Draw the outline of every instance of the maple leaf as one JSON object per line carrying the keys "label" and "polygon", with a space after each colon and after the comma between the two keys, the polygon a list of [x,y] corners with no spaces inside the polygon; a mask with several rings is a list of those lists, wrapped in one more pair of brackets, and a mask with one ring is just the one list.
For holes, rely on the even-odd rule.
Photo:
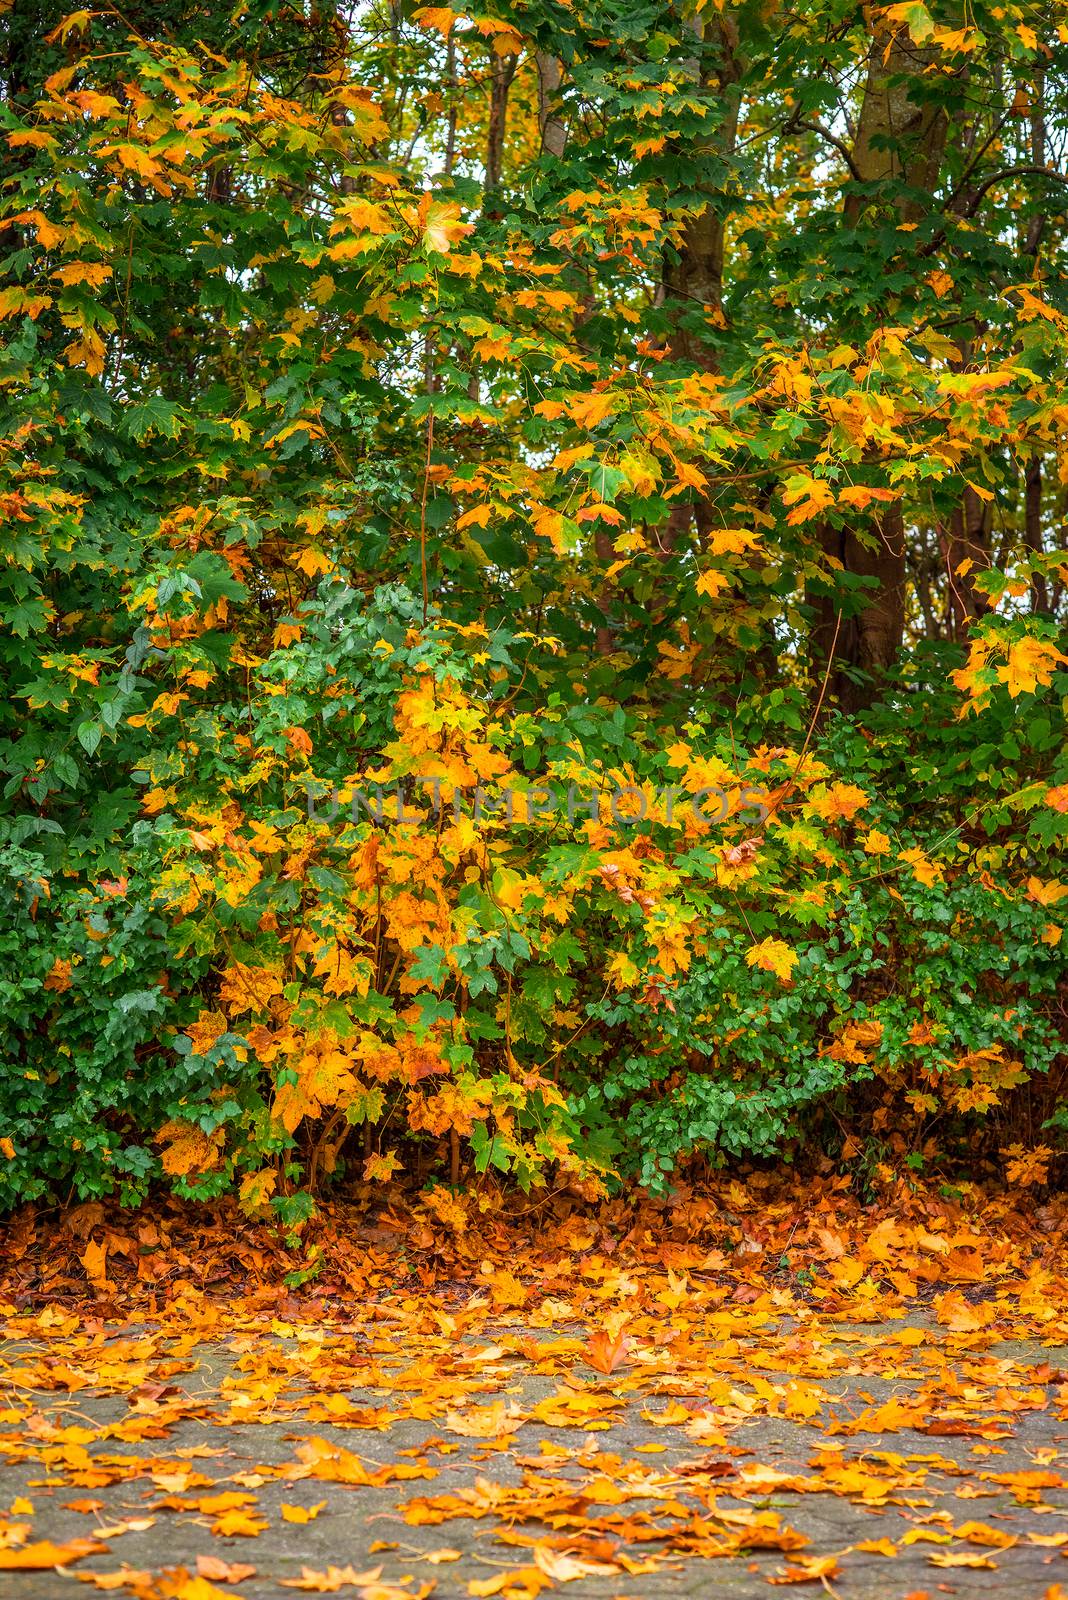
{"label": "maple leaf", "polygon": [[960,1552],[936,1551],[928,1554],[927,1559],[932,1565],[943,1568],[996,1569],[998,1564],[991,1558],[975,1552],[959,1551]]}
{"label": "maple leaf", "polygon": [[258,1537],[269,1527],[268,1522],[244,1507],[235,1507],[222,1511],[212,1524],[212,1532],[223,1537]]}
{"label": "maple leaf", "polygon": [[1056,880],[1044,882],[1035,876],[1030,876],[1027,881],[1028,898],[1040,905],[1052,905],[1068,895],[1068,886]]}
{"label": "maple leaf", "polygon": [[210,1135],[194,1124],[175,1119],[163,1125],[156,1135],[156,1141],[164,1146],[161,1161],[164,1171],[176,1176],[184,1176],[194,1172],[207,1171],[218,1165],[223,1136],[221,1129]]}
{"label": "maple leaf", "polygon": [[446,7],[423,7],[413,12],[413,20],[421,26],[439,32],[445,39],[450,34],[460,13]]}
{"label": "maple leaf", "polygon": [[910,867],[916,880],[924,886],[931,887],[943,880],[944,874],[940,865],[929,860],[923,850],[915,846],[899,852],[897,859]]}
{"label": "maple leaf", "polygon": [[57,993],[64,993],[71,987],[72,975],[72,964],[69,960],[65,960],[57,957],[49,971],[43,986],[47,990],[51,990]]}
{"label": "maple leaf", "polygon": [[301,1567],[301,1577],[293,1579],[276,1579],[280,1586],[313,1593],[335,1593],[348,1586],[359,1587],[377,1584],[382,1572],[381,1566],[361,1572],[350,1565],[343,1567],[330,1565],[323,1572],[309,1567]]}
{"label": "maple leaf", "polygon": [[312,740],[306,729],[296,726],[284,729],[284,736],[288,745],[296,754],[306,757],[311,755],[313,748]]}
{"label": "maple leaf", "polygon": [[201,1572],[193,1574],[181,1570],[171,1573],[163,1573],[159,1581],[159,1593],[166,1600],[233,1600],[233,1596],[220,1588]]}
{"label": "maple leaf", "polygon": [[785,982],[789,981],[792,971],[798,960],[797,954],[784,941],[768,937],[748,949],[745,958],[747,965],[773,973]]}
{"label": "maple leaf", "polygon": [[872,486],[858,486],[846,487],[840,490],[838,496],[839,503],[854,509],[866,509],[869,505],[895,501],[899,495],[894,491]]}
{"label": "maple leaf", "polygon": [[98,1293],[110,1291],[112,1286],[107,1277],[106,1266],[107,1242],[90,1241],[80,1259],[89,1280]]}
{"label": "maple leaf", "polygon": [[504,1594],[510,1596],[536,1596],[540,1589],[548,1585],[548,1579],[536,1565],[509,1570],[485,1579],[473,1579],[468,1582],[466,1592],[477,1600],[484,1600],[488,1597]]}
{"label": "maple leaf", "polygon": [[295,559],[294,564],[309,577],[313,577],[333,571],[333,562],[322,550],[315,546],[306,546]]}
{"label": "maple leaf", "polygon": [[63,352],[64,359],[69,367],[84,367],[88,375],[92,377],[99,376],[104,371],[106,349],[102,339],[95,329],[85,327],[79,338],[67,345]]}
{"label": "maple leaf", "polygon": [[1005,1180],[1008,1184],[1023,1187],[1046,1184],[1048,1177],[1048,1168],[1056,1153],[1050,1146],[1040,1145],[1028,1150],[1020,1144],[1014,1144],[1003,1150],[1002,1154],[1006,1157]]}
{"label": "maple leaf", "polygon": [[402,1165],[395,1152],[376,1153],[365,1159],[363,1170],[363,1178],[365,1182],[390,1182],[397,1171],[403,1171]]}
{"label": "maple leaf", "polygon": [[826,1587],[827,1581],[840,1575],[837,1555],[823,1556],[799,1557],[796,1563],[789,1565],[775,1574],[769,1576],[768,1582],[774,1585],[789,1585],[811,1583],[818,1583]]}
{"label": "maple leaf", "polygon": [[866,853],[877,856],[889,854],[892,850],[892,843],[888,835],[877,829],[871,827],[863,836],[863,847]]}
{"label": "maple leaf", "polygon": [[56,269],[51,276],[58,279],[65,287],[85,283],[98,288],[112,275],[113,268],[105,262],[73,262]]}
{"label": "maple leaf", "polygon": [[70,1565],[90,1555],[108,1551],[107,1545],[93,1538],[75,1538],[58,1545],[47,1539],[29,1543],[17,1549],[0,1548],[0,1570],[46,1570]]}
{"label": "maple leaf", "polygon": [[548,1542],[539,1540],[532,1547],[533,1558],[537,1569],[556,1582],[567,1583],[584,1577],[615,1574],[625,1569],[620,1563],[610,1560],[592,1560],[572,1555],[566,1551],[553,1548]]}
{"label": "maple leaf", "polygon": [[606,1374],[611,1374],[621,1366],[629,1364],[633,1347],[631,1339],[622,1331],[613,1336],[606,1329],[598,1329],[591,1336],[584,1347],[584,1355],[589,1365]]}
{"label": "maple leaf", "polygon": [[210,1580],[229,1583],[239,1583],[256,1574],[256,1568],[245,1563],[233,1563],[212,1555],[198,1554],[196,1561],[196,1570],[198,1575]]}
{"label": "maple leaf", "polygon": [[242,1179],[238,1193],[239,1204],[246,1215],[253,1216],[263,1212],[276,1188],[278,1181],[278,1174],[273,1168],[266,1168],[254,1173],[248,1173]]}
{"label": "maple leaf", "polygon": [[695,587],[698,593],[713,599],[724,591],[732,588],[732,581],[728,575],[716,569],[710,568],[702,572],[696,581]]}
{"label": "maple leaf", "polygon": [[281,1515],[284,1521],[296,1524],[305,1524],[315,1519],[326,1506],[327,1501],[321,1501],[309,1507],[304,1507],[283,1502],[281,1506]]}
{"label": "maple leaf", "polygon": [[81,32],[85,30],[92,18],[93,13],[89,10],[77,10],[66,15],[60,23],[48,33],[45,37],[47,43],[59,42],[64,44],[71,32]]}
{"label": "maple leaf", "polygon": [[970,1304],[959,1292],[951,1291],[936,1298],[935,1305],[938,1322],[955,1332],[970,1332],[987,1326],[996,1319],[997,1312],[993,1304]]}
{"label": "maple leaf", "polygon": [[1039,687],[1048,685],[1056,668],[1068,661],[1068,657],[1049,640],[1030,637],[1026,637],[1009,645],[1007,652],[1005,666],[997,668],[997,678],[1006,684],[1010,696],[1016,697],[1023,693],[1035,693]]}
{"label": "maple leaf", "polygon": [[806,810],[827,821],[852,820],[857,812],[870,804],[870,796],[858,786],[846,783],[836,782],[828,786],[819,786],[811,795]]}
{"label": "maple leaf", "polygon": [[458,203],[451,201],[433,201],[429,193],[424,193],[417,214],[418,225],[421,230],[425,249],[438,254],[447,255],[452,247],[473,230],[474,225],[461,221],[462,212]]}
{"label": "maple leaf", "polygon": [[609,391],[571,398],[567,404],[567,409],[578,426],[591,430],[612,414],[618,402],[616,396]]}
{"label": "maple leaf", "polygon": [[783,492],[783,501],[792,508],[786,518],[788,525],[798,525],[823,513],[834,501],[834,492],[826,481],[814,478],[806,474],[796,474],[787,479]]}
{"label": "maple leaf", "polygon": [[741,554],[758,546],[761,541],[760,531],[743,528],[717,528],[712,530],[708,536],[705,552],[712,557],[728,554]]}
{"label": "maple leaf", "polygon": [[616,1411],[620,1403],[616,1396],[596,1393],[592,1390],[580,1390],[565,1388],[536,1404],[531,1413],[532,1419],[540,1421],[551,1427],[565,1428],[578,1426],[582,1427],[600,1423],[604,1413]]}
{"label": "maple leaf", "polygon": [[518,1407],[513,1404],[506,1406],[502,1400],[488,1406],[472,1406],[462,1411],[450,1410],[445,1413],[444,1426],[451,1432],[462,1436],[476,1438],[498,1438],[516,1432],[523,1425],[525,1418]]}

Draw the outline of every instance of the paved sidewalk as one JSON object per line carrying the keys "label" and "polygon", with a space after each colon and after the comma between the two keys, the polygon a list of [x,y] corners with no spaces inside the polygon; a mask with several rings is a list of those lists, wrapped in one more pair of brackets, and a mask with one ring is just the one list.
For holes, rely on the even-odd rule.
{"label": "paved sidewalk", "polygon": [[0,1350],[0,1569],[26,1552],[87,1551],[61,1570],[0,1570],[5,1600],[52,1600],[86,1579],[113,1593],[178,1600],[280,1600],[308,1568],[307,1589],[384,1600],[393,1595],[524,1597],[557,1591],[594,1597],[762,1596],[797,1582],[853,1600],[952,1595],[1042,1597],[1068,1590],[1068,1344],[1060,1326],[1039,1338],[1005,1341],[996,1326],[952,1333],[919,1308],[874,1324],[712,1306],[678,1338],[609,1333],[590,1344],[589,1328],[554,1322],[553,1308],[467,1317],[432,1299],[419,1311],[377,1306],[349,1327],[291,1320],[225,1327],[195,1295],[168,1323],[90,1327],[24,1315]]}

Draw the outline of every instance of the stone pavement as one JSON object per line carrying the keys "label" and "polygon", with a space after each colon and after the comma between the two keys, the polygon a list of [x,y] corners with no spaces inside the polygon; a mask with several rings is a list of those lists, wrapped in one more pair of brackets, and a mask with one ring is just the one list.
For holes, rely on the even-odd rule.
{"label": "stone pavement", "polygon": [[[415,1336],[387,1322],[349,1333],[298,1321],[213,1333],[209,1318],[182,1328],[50,1329],[42,1339],[12,1338],[0,1347],[0,1588],[5,1600],[43,1600],[95,1590],[177,1600],[281,1600],[309,1568],[314,1591],[378,1597],[565,1594],[595,1597],[758,1596],[798,1583],[852,1600],[984,1595],[1034,1600],[1068,1590],[1068,1394],[1061,1371],[1068,1347],[1052,1338],[1006,1341],[994,1329],[951,1334],[920,1309],[887,1324],[756,1319],[749,1330],[739,1307],[729,1328],[709,1327],[706,1352],[691,1340],[675,1366],[655,1351],[617,1349],[618,1371],[595,1371],[566,1327],[527,1326],[516,1313],[480,1327],[477,1339],[451,1329],[444,1312]],[[4,1555],[86,1539],[98,1546],[62,1570],[4,1570]],[[330,1568],[352,1567],[355,1583],[331,1589]]]}

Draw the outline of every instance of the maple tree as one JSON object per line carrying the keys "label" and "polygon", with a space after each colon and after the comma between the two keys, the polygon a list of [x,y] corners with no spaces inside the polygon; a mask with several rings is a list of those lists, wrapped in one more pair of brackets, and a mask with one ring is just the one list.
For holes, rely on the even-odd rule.
{"label": "maple tree", "polygon": [[234,12],[164,0],[148,8],[10,12],[4,47],[0,432],[4,525],[0,857],[7,889],[0,928],[0,1199],[143,1194],[159,1178],[202,1200],[234,1187],[245,1209],[299,1227],[335,1178],[371,1186],[490,1172],[597,1192],[632,1178],[654,1189],[685,1161],[829,1152],[869,1187],[903,1171],[993,1159],[1015,1185],[1042,1184],[1064,1141],[1063,842],[1068,825],[1064,338],[1068,305],[1063,265],[1068,28],[1042,5],[696,6],[652,0],[502,6],[491,15],[439,7],[252,4]]}

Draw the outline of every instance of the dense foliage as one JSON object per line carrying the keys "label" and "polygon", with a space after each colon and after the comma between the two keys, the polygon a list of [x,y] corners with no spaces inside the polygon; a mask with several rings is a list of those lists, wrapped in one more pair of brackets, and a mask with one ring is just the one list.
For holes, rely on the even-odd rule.
{"label": "dense foliage", "polygon": [[218,8],[164,0],[134,8],[7,15],[2,174],[0,708],[0,1199],[143,1192],[160,1175],[192,1195],[237,1186],[244,1204],[298,1223],[326,1181],[499,1171],[533,1183],[662,1182],[679,1162],[802,1150],[879,1172],[1001,1151],[1015,1179],[1040,1182],[1061,1136],[1065,1002],[1060,853],[1068,829],[1066,435],[1068,30],[1040,5],[673,4],[658,0],[503,4],[493,15],[405,5]]}

